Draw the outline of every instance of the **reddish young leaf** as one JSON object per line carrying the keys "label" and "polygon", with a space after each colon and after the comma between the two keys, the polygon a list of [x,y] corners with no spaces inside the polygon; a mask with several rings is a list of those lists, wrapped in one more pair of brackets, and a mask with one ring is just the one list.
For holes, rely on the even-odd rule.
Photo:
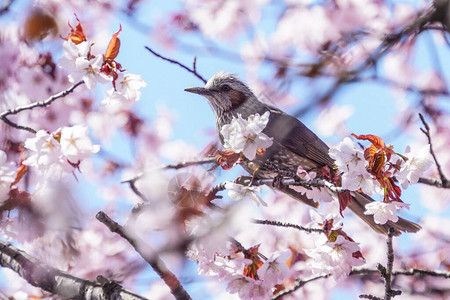
{"label": "reddish young leaf", "polygon": [[70,24],[69,22],[68,25],[71,29],[71,31],[67,37],[62,37],[61,35],[61,38],[65,40],[69,40],[70,39],[73,43],[77,45],[87,40],[80,22],[76,14],[75,15],[76,19],[78,22],[74,29]]}
{"label": "reddish young leaf", "polygon": [[122,28],[121,24],[120,27],[118,31],[114,34],[113,35],[111,39],[105,54],[105,60],[109,60],[108,59],[114,60],[117,56],[119,53],[120,44],[120,40],[118,37],[122,29]]}
{"label": "reddish young leaf", "polygon": [[263,264],[262,260],[260,259],[258,249],[259,249],[259,245],[257,245],[250,248],[244,253],[244,257],[251,260],[252,262],[251,264],[246,266],[243,271],[243,275],[249,277],[253,279],[258,279],[257,271]]}
{"label": "reddish young leaf", "polygon": [[352,133],[352,136],[359,140],[366,140],[370,141],[373,145],[379,149],[384,148],[385,146],[385,144],[383,140],[379,137],[375,135],[356,135]]}
{"label": "reddish young leaf", "polygon": [[339,209],[341,216],[343,216],[342,211],[347,207],[349,202],[353,200],[352,199],[351,195],[349,191],[344,191],[346,192],[342,192],[338,193]]}
{"label": "reddish young leaf", "polygon": [[16,173],[16,177],[14,181],[11,183],[11,187],[12,186],[18,183],[21,179],[26,173],[28,169],[28,167],[27,166],[22,164],[22,162],[21,162],[18,168]]}

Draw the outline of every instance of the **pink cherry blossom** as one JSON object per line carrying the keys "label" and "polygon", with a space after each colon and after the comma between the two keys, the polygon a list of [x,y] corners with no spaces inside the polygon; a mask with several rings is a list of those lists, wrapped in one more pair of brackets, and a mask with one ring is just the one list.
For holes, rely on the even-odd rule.
{"label": "pink cherry blossom", "polygon": [[317,246],[317,248],[305,250],[307,255],[311,257],[314,260],[310,263],[314,273],[323,274],[327,274],[331,273],[336,279],[349,274],[354,266],[360,266],[364,264],[364,260],[353,257],[353,253],[361,250],[357,243],[345,239],[343,236],[339,235],[334,243],[327,241],[323,244]]}
{"label": "pink cherry blossom", "polygon": [[25,165],[32,166],[49,177],[59,178],[65,173],[73,171],[73,167],[66,160],[62,151],[60,143],[51,135],[43,130],[39,130],[34,138],[30,138],[25,141],[25,148],[29,149],[31,152],[30,156],[22,163]]}
{"label": "pink cherry blossom", "polygon": [[273,286],[276,284],[281,284],[289,275],[289,269],[286,263],[291,256],[292,256],[292,252],[290,250],[286,250],[279,253],[273,253],[264,263],[258,270],[257,272],[259,279],[264,281],[265,285],[269,286]]}
{"label": "pink cherry blossom", "polygon": [[408,146],[405,151],[404,155],[407,159],[406,162],[403,162],[401,168],[395,175],[397,179],[401,184],[403,188],[407,188],[409,183],[413,184],[417,183],[419,179],[431,166],[433,162],[430,152],[430,145],[426,145],[420,150],[416,152],[411,150],[411,147]]}
{"label": "pink cherry blossom", "polygon": [[4,151],[0,150],[0,203],[3,201],[8,199],[8,194],[10,190],[10,186],[12,182],[14,182],[16,174],[15,173],[15,164],[12,162],[8,162],[6,153]]}
{"label": "pink cherry blossom", "polygon": [[76,163],[90,156],[94,153],[97,153],[100,149],[100,145],[93,145],[92,142],[88,136],[88,127],[81,125],[76,125],[71,127],[63,127],[61,130],[61,151],[67,158],[71,163]]}
{"label": "pink cherry blossom", "polygon": [[366,210],[363,214],[369,215],[373,215],[375,223],[380,224],[384,224],[388,221],[397,222],[398,220],[397,211],[402,208],[405,207],[409,209],[409,204],[395,201],[389,203],[376,201],[370,203],[365,206]]}
{"label": "pink cherry blossom", "polygon": [[230,124],[224,125],[221,130],[221,133],[224,138],[224,146],[227,150],[230,149],[237,153],[243,152],[246,157],[251,161],[255,158],[257,150],[261,148],[264,149],[270,147],[273,143],[272,139],[262,132],[269,120],[270,111],[266,111],[261,117],[259,114],[250,115],[247,120],[243,119],[241,115],[238,115],[238,118],[233,118]]}
{"label": "pink cherry blossom", "polygon": [[248,198],[253,201],[256,205],[260,205],[267,206],[267,205],[257,193],[261,193],[261,188],[258,186],[247,186],[227,181],[226,183],[225,181],[225,187],[228,191],[228,195],[232,200],[236,201],[240,201],[244,199],[244,198]]}
{"label": "pink cherry blossom", "polygon": [[337,145],[329,149],[329,154],[335,161],[336,165],[340,171],[345,172],[351,172],[364,173],[366,170],[366,163],[363,151],[357,148],[355,143],[349,138],[345,137],[342,142]]}

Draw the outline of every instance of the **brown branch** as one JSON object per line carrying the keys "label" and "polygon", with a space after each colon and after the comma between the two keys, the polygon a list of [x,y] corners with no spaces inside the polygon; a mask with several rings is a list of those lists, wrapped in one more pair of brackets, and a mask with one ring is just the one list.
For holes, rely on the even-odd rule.
{"label": "brown branch", "polygon": [[440,188],[450,188],[450,181],[446,180],[448,181],[444,184],[441,180],[434,178],[429,178],[421,177],[418,182],[421,183],[428,185],[433,186]]}
{"label": "brown branch", "polygon": [[207,164],[215,162],[216,158],[214,157],[208,157],[203,159],[191,161],[182,162],[173,164],[168,164],[161,167],[161,169],[179,169],[197,165],[200,165]]}
{"label": "brown branch", "polygon": [[[172,164],[168,164],[158,167],[152,170],[157,170],[174,169],[178,170],[179,169],[197,165],[201,165],[205,164],[212,163],[215,161],[215,157],[210,157],[198,160],[181,162]],[[124,180],[120,182],[122,183],[126,183],[135,182],[139,179],[143,177],[149,171],[145,171],[130,179]]]}
{"label": "brown branch", "polygon": [[294,228],[301,231],[305,231],[309,233],[323,233],[324,231],[323,229],[319,228],[309,228],[305,227],[295,224],[279,222],[280,221],[263,220],[253,219],[252,221],[253,223],[258,224],[274,226],[289,228]]}
{"label": "brown branch", "polygon": [[[105,289],[105,285],[101,283],[79,278],[57,269],[46,265],[36,259],[25,252],[1,240],[0,241],[0,265],[16,272],[30,284],[34,286],[42,289],[48,292],[66,299],[94,299],[102,300],[107,299],[108,290]],[[144,300],[145,298],[131,292],[116,284],[114,287],[114,295],[120,296],[124,300]]]}
{"label": "brown branch", "polygon": [[79,86],[85,82],[83,80],[78,82],[72,86],[68,89],[52,96],[45,100],[36,102],[26,105],[10,109],[1,113],[0,116],[0,120],[13,127],[18,129],[25,130],[30,131],[28,132],[36,133],[36,131],[29,127],[19,125],[14,123],[7,118],[7,116],[12,115],[18,114],[20,112],[33,109],[37,107],[46,107],[56,100],[64,97],[71,93]]}
{"label": "brown branch", "polygon": [[381,274],[385,281],[385,296],[384,300],[389,300],[397,295],[401,295],[401,291],[393,290],[392,289],[392,276],[394,257],[393,246],[392,242],[394,234],[394,229],[390,226],[388,230],[387,243],[387,264],[386,268],[381,268],[381,266],[379,263],[380,270],[379,268]]}
{"label": "brown branch", "polygon": [[430,146],[430,152],[434,160],[443,186],[444,186],[448,185],[448,181],[443,172],[441,166],[438,161],[435,153],[433,149],[431,137],[430,128],[428,124],[421,113],[419,113],[419,116],[425,128],[426,129],[421,128],[421,130],[426,136],[428,140],[428,142]]}
{"label": "brown branch", "polygon": [[34,134],[37,132],[36,130],[32,128],[27,126],[23,126],[13,122],[10,120],[5,116],[1,117],[1,120],[8,125],[14,128],[22,130],[25,130]]}
{"label": "brown branch", "polygon": [[[450,271],[440,270],[427,270],[412,268],[408,269],[400,270],[393,270],[392,273],[393,276],[403,275],[406,276],[414,276],[418,275],[423,276],[442,277],[448,279],[450,278]],[[379,273],[380,272],[376,269],[362,268],[353,268],[350,274],[348,275],[367,275]]]}
{"label": "brown branch", "polygon": [[153,50],[147,46],[144,47],[150,52],[157,57],[169,62],[173,64],[175,64],[181,67],[194,75],[206,84],[207,80],[205,79],[197,72],[196,67],[196,58],[194,57],[193,63],[193,67],[192,69],[181,63],[173,59],[168,58],[161,55]]}
{"label": "brown branch", "polygon": [[101,211],[97,213],[96,218],[107,227],[112,232],[119,234],[123,238],[128,241],[141,256],[153,269],[160,277],[170,289],[172,293],[177,300],[191,300],[191,298],[178,279],[168,268],[156,252],[145,242],[136,236],[131,237],[129,232],[123,227],[113,220],[104,212]]}
{"label": "brown branch", "polygon": [[359,298],[363,299],[364,297],[364,299],[377,300],[385,300],[383,299],[382,298],[367,294],[361,294],[363,295],[359,295]]}
{"label": "brown branch", "polygon": [[325,275],[321,275],[304,280],[297,280],[297,284],[293,287],[289,289],[284,290],[275,295],[270,299],[272,300],[277,300],[282,299],[282,297],[292,293],[294,292],[308,283],[322,278],[327,278],[331,275],[329,274]]}

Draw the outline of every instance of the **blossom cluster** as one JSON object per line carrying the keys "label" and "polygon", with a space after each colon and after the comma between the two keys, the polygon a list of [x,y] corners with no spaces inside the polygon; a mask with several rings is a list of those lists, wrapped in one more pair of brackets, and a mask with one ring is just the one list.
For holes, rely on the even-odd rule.
{"label": "blossom cluster", "polygon": [[393,146],[386,146],[380,138],[368,135],[369,136],[355,136],[357,139],[368,140],[372,142],[371,146],[362,151],[350,138],[346,137],[341,143],[330,149],[329,154],[335,160],[337,168],[341,175],[342,182],[342,187],[350,191],[361,191],[369,195],[380,194],[384,197],[382,202],[373,202],[366,205],[366,210],[365,214],[374,215],[374,221],[379,224],[384,224],[388,221],[398,222],[397,211],[404,207],[408,208],[409,204],[404,203],[400,198],[401,194],[401,190],[394,181],[398,181],[404,189],[410,184],[417,183],[419,179],[429,168],[432,164],[430,152],[430,145],[427,145],[417,152],[412,152],[408,146],[404,155],[393,152]]}
{"label": "blossom cluster", "polygon": [[140,75],[132,74],[124,74],[125,71],[119,63],[115,61],[120,49],[120,41],[118,37],[122,28],[113,35],[105,54],[92,55],[92,45],[87,39],[79,21],[74,30],[71,26],[71,32],[68,36],[64,38],[63,49],[64,55],[59,61],[58,66],[69,72],[68,77],[70,82],[75,83],[82,80],[89,90],[94,89],[98,83],[103,84],[108,82],[112,82],[113,87],[106,92],[107,97],[103,101],[104,104],[109,106],[109,109],[114,112],[131,107],[135,102],[139,100],[141,94],[139,89],[146,86]]}
{"label": "blossom cluster", "polygon": [[84,159],[88,158],[91,154],[96,153],[100,150],[100,145],[94,145],[88,136],[88,127],[83,125],[77,125],[70,127],[64,127],[50,134],[43,130],[38,131],[35,137],[27,139],[24,144],[26,149],[30,151],[29,157],[22,164],[35,168],[44,175],[44,178],[51,178],[58,179],[66,174],[74,171]]}

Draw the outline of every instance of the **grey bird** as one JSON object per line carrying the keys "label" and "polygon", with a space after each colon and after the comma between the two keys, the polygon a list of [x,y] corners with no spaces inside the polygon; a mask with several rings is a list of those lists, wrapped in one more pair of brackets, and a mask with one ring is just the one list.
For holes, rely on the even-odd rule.
{"label": "grey bird", "polygon": [[[209,79],[205,87],[186,88],[185,91],[206,97],[215,114],[217,129],[221,143],[224,144],[224,138],[220,133],[223,126],[231,123],[233,117],[237,118],[239,113],[246,120],[251,114],[270,112],[269,120],[263,132],[273,140],[273,144],[267,149],[263,156],[257,156],[252,161],[245,159],[241,164],[244,169],[256,178],[272,178],[277,179],[294,176],[299,165],[306,170],[318,170],[326,166],[332,169],[335,165],[334,160],[328,155],[329,147],[314,133],[299,120],[275,107],[265,104],[258,100],[250,88],[233,74],[219,72]],[[419,225],[401,218],[395,223],[388,221],[385,225],[376,224],[372,215],[364,215],[365,205],[375,200],[363,193],[359,192],[351,192],[352,201],[347,205],[354,213],[368,224],[378,233],[387,234],[389,226],[393,228],[396,235],[404,231],[409,232],[416,232],[421,229]],[[277,185],[276,187],[288,195],[313,207],[317,207],[317,203],[285,185]]]}

